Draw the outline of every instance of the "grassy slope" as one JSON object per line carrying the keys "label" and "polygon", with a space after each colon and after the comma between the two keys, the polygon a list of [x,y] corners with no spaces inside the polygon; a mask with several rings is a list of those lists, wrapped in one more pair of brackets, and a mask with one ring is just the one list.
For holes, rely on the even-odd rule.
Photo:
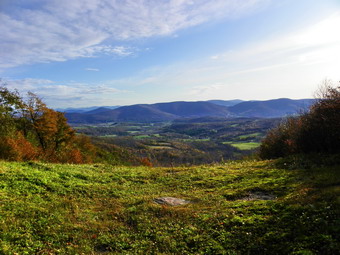
{"label": "grassy slope", "polygon": [[[222,165],[172,168],[115,167],[100,165],[62,165],[38,163],[16,163],[0,162],[0,254],[167,254],[335,254],[340,250],[339,221],[340,167],[299,170],[276,169],[274,162],[235,162]],[[177,207],[161,206],[154,203],[153,199],[161,196],[172,196],[190,200],[195,203]],[[249,193],[260,192],[276,195],[277,199],[251,201],[243,200]]]}
{"label": "grassy slope", "polygon": [[260,145],[260,143],[258,142],[224,142],[224,144],[228,144],[233,146],[241,150],[251,150],[259,147]]}

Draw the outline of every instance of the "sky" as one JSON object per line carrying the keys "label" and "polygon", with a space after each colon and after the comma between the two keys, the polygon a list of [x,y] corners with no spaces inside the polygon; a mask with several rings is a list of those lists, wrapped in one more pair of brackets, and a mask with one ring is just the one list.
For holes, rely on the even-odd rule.
{"label": "sky", "polygon": [[124,105],[178,101],[195,101],[215,99],[228,100],[236,99],[249,100],[266,100],[278,98],[311,98],[318,87],[326,79],[332,79],[336,85],[340,80],[340,0],[71,0],[0,0],[0,82],[11,89],[16,89],[23,95],[30,91],[42,98],[49,107],[56,108]]}

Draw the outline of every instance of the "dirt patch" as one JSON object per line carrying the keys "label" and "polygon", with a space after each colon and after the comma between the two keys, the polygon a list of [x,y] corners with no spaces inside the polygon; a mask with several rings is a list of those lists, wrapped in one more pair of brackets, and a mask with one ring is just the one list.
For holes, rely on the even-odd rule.
{"label": "dirt patch", "polygon": [[191,203],[191,201],[186,200],[173,197],[161,197],[159,198],[155,198],[153,201],[158,204],[164,205],[177,206],[181,205],[185,205],[189,203]]}
{"label": "dirt patch", "polygon": [[276,196],[272,194],[264,192],[258,191],[254,192],[250,192],[247,196],[240,198],[240,200],[248,201],[261,200],[272,200],[276,199]]}

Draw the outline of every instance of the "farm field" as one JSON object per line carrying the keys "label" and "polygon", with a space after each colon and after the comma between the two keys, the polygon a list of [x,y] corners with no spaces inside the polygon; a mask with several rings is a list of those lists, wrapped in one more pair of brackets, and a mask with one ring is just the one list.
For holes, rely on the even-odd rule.
{"label": "farm field", "polygon": [[250,150],[258,148],[260,145],[260,143],[258,142],[224,142],[224,144],[228,144],[233,146],[241,150]]}

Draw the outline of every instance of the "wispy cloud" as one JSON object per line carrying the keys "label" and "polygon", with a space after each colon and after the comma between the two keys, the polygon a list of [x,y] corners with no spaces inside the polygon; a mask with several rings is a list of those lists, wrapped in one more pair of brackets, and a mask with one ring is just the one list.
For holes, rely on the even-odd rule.
{"label": "wispy cloud", "polygon": [[198,96],[214,94],[216,93],[216,90],[222,89],[223,85],[218,83],[216,84],[201,86],[196,86],[192,87],[190,91],[188,92],[188,96]]}
{"label": "wispy cloud", "polygon": [[[286,97],[299,98],[312,96],[318,82],[327,77],[339,81],[340,51],[340,36],[336,32],[340,24],[340,13],[337,12],[325,19],[300,31],[293,31],[278,38],[268,39],[224,52],[217,53],[212,57],[164,66],[149,67],[129,77],[106,81],[95,84],[89,84],[70,82],[64,83],[43,79],[36,79],[8,80],[7,82],[11,88],[17,88],[24,93],[29,90],[43,97],[49,105],[56,107],[103,105],[120,105],[136,103],[144,103],[177,100],[231,99],[235,98],[250,99],[268,99],[276,97]],[[97,68],[89,67],[92,72]]]}
{"label": "wispy cloud", "polygon": [[54,83],[53,81],[45,79],[38,79],[27,78],[23,79],[14,79],[16,80],[10,79],[2,79],[2,81],[8,88],[13,89],[11,90],[17,89],[22,93],[26,93],[29,91],[33,92],[34,91],[38,90],[40,87],[41,86],[49,86],[49,85]]}
{"label": "wispy cloud", "polygon": [[216,54],[209,58],[185,63],[176,63],[172,65],[145,70],[138,75],[121,80],[111,81],[112,86],[132,87],[138,91],[149,89],[147,93],[155,93],[157,101],[168,100],[170,96],[176,100],[197,100],[216,98],[268,99],[278,97],[290,97],[294,98],[311,97],[319,82],[326,78],[339,80],[340,54],[340,35],[336,32],[340,24],[340,13],[336,12],[325,19],[302,30],[289,33],[278,38],[264,40],[260,42],[252,43],[239,48]]}
{"label": "wispy cloud", "polygon": [[96,68],[85,68],[86,71],[92,71],[97,72],[100,70]]}
{"label": "wispy cloud", "polygon": [[237,0],[199,0],[195,1],[173,0],[162,1],[156,0],[132,0],[122,1],[100,0],[52,0],[46,1],[26,0],[24,4],[20,1],[9,1],[3,6],[0,15],[1,24],[0,32],[2,38],[0,42],[1,55],[0,68],[6,68],[41,62],[60,61],[82,57],[93,57],[103,54],[108,54],[123,57],[132,55],[136,49],[126,46],[122,46],[122,42],[135,39],[156,36],[172,35],[179,30],[213,20],[241,15],[268,2],[270,0],[245,0],[241,2]]}
{"label": "wispy cloud", "polygon": [[248,45],[243,49],[238,49],[234,51],[230,51],[217,55],[211,56],[211,59],[217,62],[231,62],[235,60],[250,63],[254,62],[258,63],[261,61],[268,63],[269,61],[291,63],[288,61],[310,62],[313,56],[315,61],[328,61],[330,56],[328,54],[323,56],[317,53],[322,51],[324,53],[331,49],[336,56],[339,51],[335,50],[340,48],[340,34],[336,32],[340,26],[340,12],[335,12],[327,18],[300,31],[293,32],[274,39],[262,41],[256,44]]}
{"label": "wispy cloud", "polygon": [[50,107],[59,107],[61,102],[63,106],[85,106],[90,104],[95,105],[108,105],[117,94],[126,93],[130,93],[130,91],[118,89],[108,84],[92,84],[71,82],[62,84],[50,80],[36,79],[28,79],[14,80],[8,79],[3,81],[9,89],[16,89],[25,97],[26,93],[30,91],[36,94],[44,100]]}

